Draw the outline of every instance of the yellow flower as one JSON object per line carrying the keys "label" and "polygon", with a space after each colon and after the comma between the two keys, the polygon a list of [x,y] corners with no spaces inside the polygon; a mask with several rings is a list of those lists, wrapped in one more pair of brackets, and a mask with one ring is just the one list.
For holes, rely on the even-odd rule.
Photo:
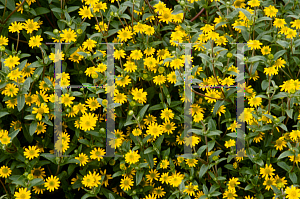
{"label": "yellow flower", "polygon": [[237,195],[235,189],[231,189],[226,191],[225,192],[223,195],[224,198],[231,199],[236,199],[234,198],[238,196]]}
{"label": "yellow flower", "polygon": [[234,7],[237,8],[245,8],[246,4],[245,3],[244,4],[245,0],[236,0],[234,3]]}
{"label": "yellow flower", "polygon": [[261,51],[263,55],[267,55],[270,54],[271,50],[269,46],[263,46],[261,49]]}
{"label": "yellow flower", "polygon": [[130,29],[124,28],[118,31],[118,37],[121,41],[122,42],[124,41],[125,42],[130,39],[131,39],[133,34],[132,31],[128,30]]}
{"label": "yellow flower", "polygon": [[7,45],[8,45],[8,38],[2,35],[0,37],[0,46]]}
{"label": "yellow flower", "polygon": [[228,189],[230,190],[234,189],[232,190],[235,190],[235,187],[241,183],[239,181],[238,183],[238,178],[233,177],[233,178],[230,179],[227,185],[228,185]]}
{"label": "yellow flower", "polygon": [[148,172],[150,173],[146,175],[147,180],[150,181],[151,184],[153,180],[158,180],[159,176],[159,173],[156,171],[158,170],[152,169]]}
{"label": "yellow flower", "polygon": [[89,38],[89,39],[84,42],[82,43],[84,44],[82,44],[84,48],[82,49],[85,50],[87,48],[89,48],[87,49],[91,51],[93,47],[94,48],[95,47],[97,42]]}
{"label": "yellow flower", "polygon": [[27,33],[31,33],[35,30],[39,30],[37,29],[40,28],[40,24],[39,26],[38,22],[34,22],[33,19],[29,19],[27,20],[26,20],[24,25],[23,25],[25,30],[27,30]]}
{"label": "yellow flower", "polygon": [[90,7],[84,6],[82,7],[84,8],[80,8],[78,14],[79,12],[79,15],[83,17],[81,17],[82,19],[88,17],[86,18],[92,19],[90,18],[94,16],[92,15]]}
{"label": "yellow flower", "polygon": [[278,9],[276,9],[273,5],[269,5],[271,6],[264,8],[265,15],[269,17],[276,17],[276,15],[278,11]]}
{"label": "yellow flower", "polygon": [[185,188],[184,193],[186,193],[190,196],[191,196],[195,195],[195,191],[199,190],[198,189],[198,185],[193,185],[193,184],[191,181],[190,183],[187,187],[186,185]]}
{"label": "yellow flower", "polygon": [[33,114],[37,113],[36,117],[38,120],[42,120],[42,118],[43,114],[48,113],[49,113],[49,109],[45,103],[41,104],[41,107],[38,108],[34,107],[33,108],[32,114]]}
{"label": "yellow flower", "polygon": [[143,103],[142,104],[146,102],[147,101],[146,96],[147,96],[147,92],[143,92],[143,88],[140,89],[136,88],[133,90],[132,91],[133,99],[139,102],[139,103]]}
{"label": "yellow flower", "polygon": [[62,41],[70,42],[74,41],[72,42],[76,42],[76,35],[75,31],[69,28],[68,30],[65,29],[61,31],[64,33],[60,34],[60,36]]}
{"label": "yellow flower", "polygon": [[130,189],[131,187],[132,185],[133,187],[133,182],[131,178],[127,177],[123,177],[125,178],[121,179],[121,183],[120,186],[122,189],[126,191]]}
{"label": "yellow flower", "polygon": [[3,94],[7,96],[13,97],[16,96],[19,90],[19,89],[15,84],[11,83],[10,83],[6,85],[4,90],[2,91],[2,95]]}
{"label": "yellow flower", "polygon": [[51,175],[51,176],[47,178],[45,183],[44,185],[49,192],[54,191],[54,190],[59,188],[60,185],[59,178],[56,176]]}
{"label": "yellow flower", "polygon": [[[81,154],[80,153],[78,157],[75,157],[75,159],[80,161],[79,165],[80,163],[80,166],[84,166],[87,162],[88,160],[88,156],[86,154],[82,153]],[[77,162],[76,164],[78,164]]]}
{"label": "yellow flower", "polygon": [[259,40],[249,40],[247,43],[248,47],[252,48],[251,49],[251,50],[256,49],[261,49],[260,45],[262,45],[261,41],[260,43]]}
{"label": "yellow flower", "polygon": [[274,64],[273,66],[266,68],[264,68],[264,73],[267,75],[271,75],[269,76],[274,75],[278,74],[278,70],[275,66]]}
{"label": "yellow flower", "polygon": [[184,174],[180,174],[180,172],[176,173],[176,170],[174,174],[173,172],[173,175],[169,177],[168,181],[170,185],[172,185],[174,187],[179,187],[179,186],[184,178]]}
{"label": "yellow flower", "polygon": [[55,54],[54,53],[50,53],[49,57],[50,59],[51,60],[56,63],[57,62],[63,60],[64,60],[64,55],[62,51],[58,50],[57,50]]}
{"label": "yellow flower", "polygon": [[32,36],[29,41],[29,47],[33,48],[34,47],[39,47],[41,45],[41,41],[43,41],[43,38],[41,38],[41,35],[36,35],[38,36]]}
{"label": "yellow flower", "polygon": [[278,28],[283,28],[285,24],[286,24],[285,19],[283,19],[275,18],[274,22],[273,23],[274,26]]}
{"label": "yellow flower", "polygon": [[300,29],[300,19],[298,19],[290,23],[292,24],[291,27],[298,29]]}
{"label": "yellow flower", "polygon": [[165,108],[167,109],[162,110],[161,114],[161,118],[165,120],[165,121],[169,121],[169,120],[174,118],[174,114],[171,109]]}
{"label": "yellow flower", "polygon": [[20,58],[19,57],[10,55],[8,58],[6,58],[4,62],[5,66],[9,67],[10,70],[12,70],[12,68],[13,68],[17,65],[21,63],[19,62]]}
{"label": "yellow flower", "polygon": [[235,146],[235,140],[231,139],[229,141],[225,141],[225,147],[228,148],[234,146]]}
{"label": "yellow flower", "polygon": [[0,177],[6,178],[11,175],[11,171],[12,172],[10,168],[6,166],[2,166],[0,169]]}
{"label": "yellow flower", "polygon": [[283,150],[283,147],[285,147],[287,143],[284,139],[284,137],[280,137],[280,138],[276,140],[276,145],[275,143],[276,150],[281,150],[279,151]]}
{"label": "yellow flower", "polygon": [[214,26],[207,24],[205,24],[205,26],[199,29],[202,30],[203,33],[208,33],[214,31]]}
{"label": "yellow flower", "polygon": [[27,150],[27,147],[24,152],[24,156],[30,160],[35,158],[36,157],[40,156],[39,155],[40,150],[35,146],[29,146]]}
{"label": "yellow flower", "polygon": [[248,2],[248,6],[249,5],[252,7],[258,7],[260,5],[260,1],[258,0],[251,0]]}
{"label": "yellow flower", "polygon": [[189,167],[195,167],[198,162],[198,160],[194,159],[185,159],[186,163]]}
{"label": "yellow flower", "polygon": [[27,190],[27,188],[19,188],[17,193],[16,191],[14,195],[16,198],[17,199],[29,199],[31,198],[31,194],[30,190]]}
{"label": "yellow flower", "polygon": [[94,116],[94,113],[86,113],[81,117],[80,118],[80,128],[85,131],[95,130],[94,129],[95,126],[96,128],[97,117]]}
{"label": "yellow flower", "polygon": [[162,133],[163,135],[163,131],[162,126],[157,124],[158,123],[152,122],[154,123],[151,123],[148,127],[146,131],[147,134],[150,135],[154,136],[154,138],[159,137]]}
{"label": "yellow flower", "polygon": [[271,176],[271,177],[275,174],[273,172],[275,171],[270,163],[269,167],[266,163],[265,168],[260,168],[260,173],[262,176],[263,177],[267,177]]}
{"label": "yellow flower", "polygon": [[138,151],[134,151],[130,150],[127,154],[126,152],[125,158],[125,162],[130,164],[134,164],[138,162],[140,157],[141,157],[138,153]]}
{"label": "yellow flower", "polygon": [[173,18],[172,16],[171,9],[167,8],[165,8],[162,12],[160,16],[158,17],[160,22],[166,22],[168,25],[170,21],[171,22]]}
{"label": "yellow flower", "polygon": [[300,191],[296,186],[295,188],[292,184],[291,188],[289,187],[288,186],[285,190],[286,195],[287,194],[286,198],[291,199],[298,199],[300,196]]}
{"label": "yellow flower", "polygon": [[256,107],[260,106],[262,102],[262,98],[258,97],[251,97],[253,98],[249,99],[249,102],[248,102],[251,107]]}

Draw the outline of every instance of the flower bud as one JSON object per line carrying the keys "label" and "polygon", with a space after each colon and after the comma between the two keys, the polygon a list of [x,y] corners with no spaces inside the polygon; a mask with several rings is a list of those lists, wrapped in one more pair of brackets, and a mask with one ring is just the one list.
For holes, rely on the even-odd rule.
{"label": "flower bud", "polygon": [[111,166],[115,165],[115,160],[113,159],[112,158],[109,162],[109,163]]}
{"label": "flower bud", "polygon": [[83,31],[82,29],[78,29],[77,28],[76,33],[80,35],[81,33],[82,35]]}
{"label": "flower bud", "polygon": [[54,29],[53,32],[54,34],[58,34],[59,32],[59,30],[58,29]]}
{"label": "flower bud", "polygon": [[182,7],[186,5],[185,2],[186,1],[181,0],[180,3],[180,4]]}
{"label": "flower bud", "polygon": [[136,106],[136,102],[135,101],[131,101],[130,104],[131,108],[132,107]]}
{"label": "flower bud", "polygon": [[165,68],[163,67],[159,67],[158,70],[159,73],[161,74],[165,72]]}
{"label": "flower bud", "polygon": [[0,46],[0,51],[3,52],[5,51],[5,47],[4,46]]}
{"label": "flower bud", "polygon": [[128,113],[129,116],[132,116],[134,113],[131,109]]}
{"label": "flower bud", "polygon": [[29,11],[29,5],[25,4],[23,7],[25,11]]}
{"label": "flower bud", "polygon": [[269,60],[271,60],[275,57],[274,56],[273,54],[269,54],[268,57]]}
{"label": "flower bud", "polygon": [[231,58],[233,55],[233,54],[229,52],[228,54],[227,52],[227,58]]}
{"label": "flower bud", "polygon": [[27,175],[27,177],[28,180],[33,180],[34,178],[35,177],[31,174]]}
{"label": "flower bud", "polygon": [[97,73],[93,73],[92,76],[93,80],[94,79],[98,78],[98,74]]}
{"label": "flower bud", "polygon": [[147,79],[148,77],[148,75],[147,74],[143,74],[143,79]]}
{"label": "flower bud", "polygon": [[106,133],[106,132],[105,128],[100,128],[99,133],[103,134]]}

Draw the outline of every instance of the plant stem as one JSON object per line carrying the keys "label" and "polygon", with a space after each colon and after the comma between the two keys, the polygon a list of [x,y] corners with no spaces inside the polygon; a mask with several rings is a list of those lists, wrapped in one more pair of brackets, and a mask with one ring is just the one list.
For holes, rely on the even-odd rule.
{"label": "plant stem", "polygon": [[203,7],[197,15],[194,16],[196,17],[194,17],[189,21],[192,22],[200,16],[205,9]]}
{"label": "plant stem", "polygon": [[0,177],[0,181],[2,185],[3,186],[5,191],[8,197],[8,195],[9,195],[7,190],[4,184],[1,179]]}
{"label": "plant stem", "polygon": [[20,35],[19,37],[19,32],[17,32],[17,36],[18,34],[17,38],[17,42],[16,51],[18,51],[19,39]]}
{"label": "plant stem", "polygon": [[[13,13],[17,11],[22,5],[23,7],[23,3],[24,4],[26,0],[23,0],[21,4],[14,9],[4,21],[2,20],[3,21],[2,24],[5,24],[10,17],[11,17]],[[2,31],[2,28],[1,29]]]}

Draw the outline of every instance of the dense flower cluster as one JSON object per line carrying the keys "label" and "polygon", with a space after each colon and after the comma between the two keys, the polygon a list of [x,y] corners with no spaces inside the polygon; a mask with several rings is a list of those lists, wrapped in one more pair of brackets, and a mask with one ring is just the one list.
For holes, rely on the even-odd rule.
{"label": "dense flower cluster", "polygon": [[[298,1],[284,1],[284,5],[271,1],[250,0],[212,1],[188,0],[171,1],[149,0],[136,0],[132,1],[116,0],[49,1],[25,0],[13,4],[9,1],[1,1],[0,22],[0,173],[0,198],[28,199],[33,198],[48,198],[58,194],[60,198],[91,197],[147,199],[166,198],[225,198],[229,199],[300,198],[299,180],[300,100],[300,61],[299,56],[300,6]],[[244,96],[244,109],[240,115],[236,110],[243,102],[237,100],[239,95]],[[235,43],[243,43],[244,56],[238,53]],[[245,66],[242,72],[238,62]]]}

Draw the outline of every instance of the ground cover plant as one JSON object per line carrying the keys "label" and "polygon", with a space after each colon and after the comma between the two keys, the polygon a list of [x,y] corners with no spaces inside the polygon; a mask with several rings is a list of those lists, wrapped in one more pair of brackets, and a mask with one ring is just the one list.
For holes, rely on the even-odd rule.
{"label": "ground cover plant", "polygon": [[[298,0],[271,1],[245,0],[214,1],[198,0],[163,1],[153,0],[25,0],[21,1],[0,0],[0,165],[0,198],[12,199],[47,198],[141,198],[145,199],[164,198],[210,198],[245,199],[279,198],[300,199],[299,177],[300,101],[300,49],[300,6]],[[245,65],[244,84],[238,86],[244,90],[244,112],[240,115],[236,114],[237,87],[223,89],[222,85],[236,86],[236,78],[241,72],[237,66],[238,61]],[[114,43],[114,53],[115,86],[108,85],[107,77],[109,54],[106,43]],[[237,128],[241,125],[237,118],[246,123],[245,150],[236,151]],[[193,88],[191,96],[185,97],[185,71],[186,63],[191,63],[191,84],[203,87]],[[187,109],[192,116],[192,136],[187,138],[184,134],[185,120],[185,105],[188,100],[192,105]],[[107,113],[111,108],[114,112],[115,129],[113,133],[115,139],[107,138],[106,129]],[[55,113],[58,103],[62,108],[61,112],[62,122],[58,125],[54,124]],[[244,55],[238,54],[235,42],[245,44]],[[186,55],[185,47],[182,43],[192,43],[191,57]],[[114,156],[107,157],[107,145],[115,150]],[[184,145],[192,147],[192,155],[184,154]],[[61,73],[54,73],[56,64],[61,64]],[[109,93],[113,94],[114,103],[109,105]],[[82,88],[68,87],[79,84]],[[59,89],[62,96],[57,95]]]}

